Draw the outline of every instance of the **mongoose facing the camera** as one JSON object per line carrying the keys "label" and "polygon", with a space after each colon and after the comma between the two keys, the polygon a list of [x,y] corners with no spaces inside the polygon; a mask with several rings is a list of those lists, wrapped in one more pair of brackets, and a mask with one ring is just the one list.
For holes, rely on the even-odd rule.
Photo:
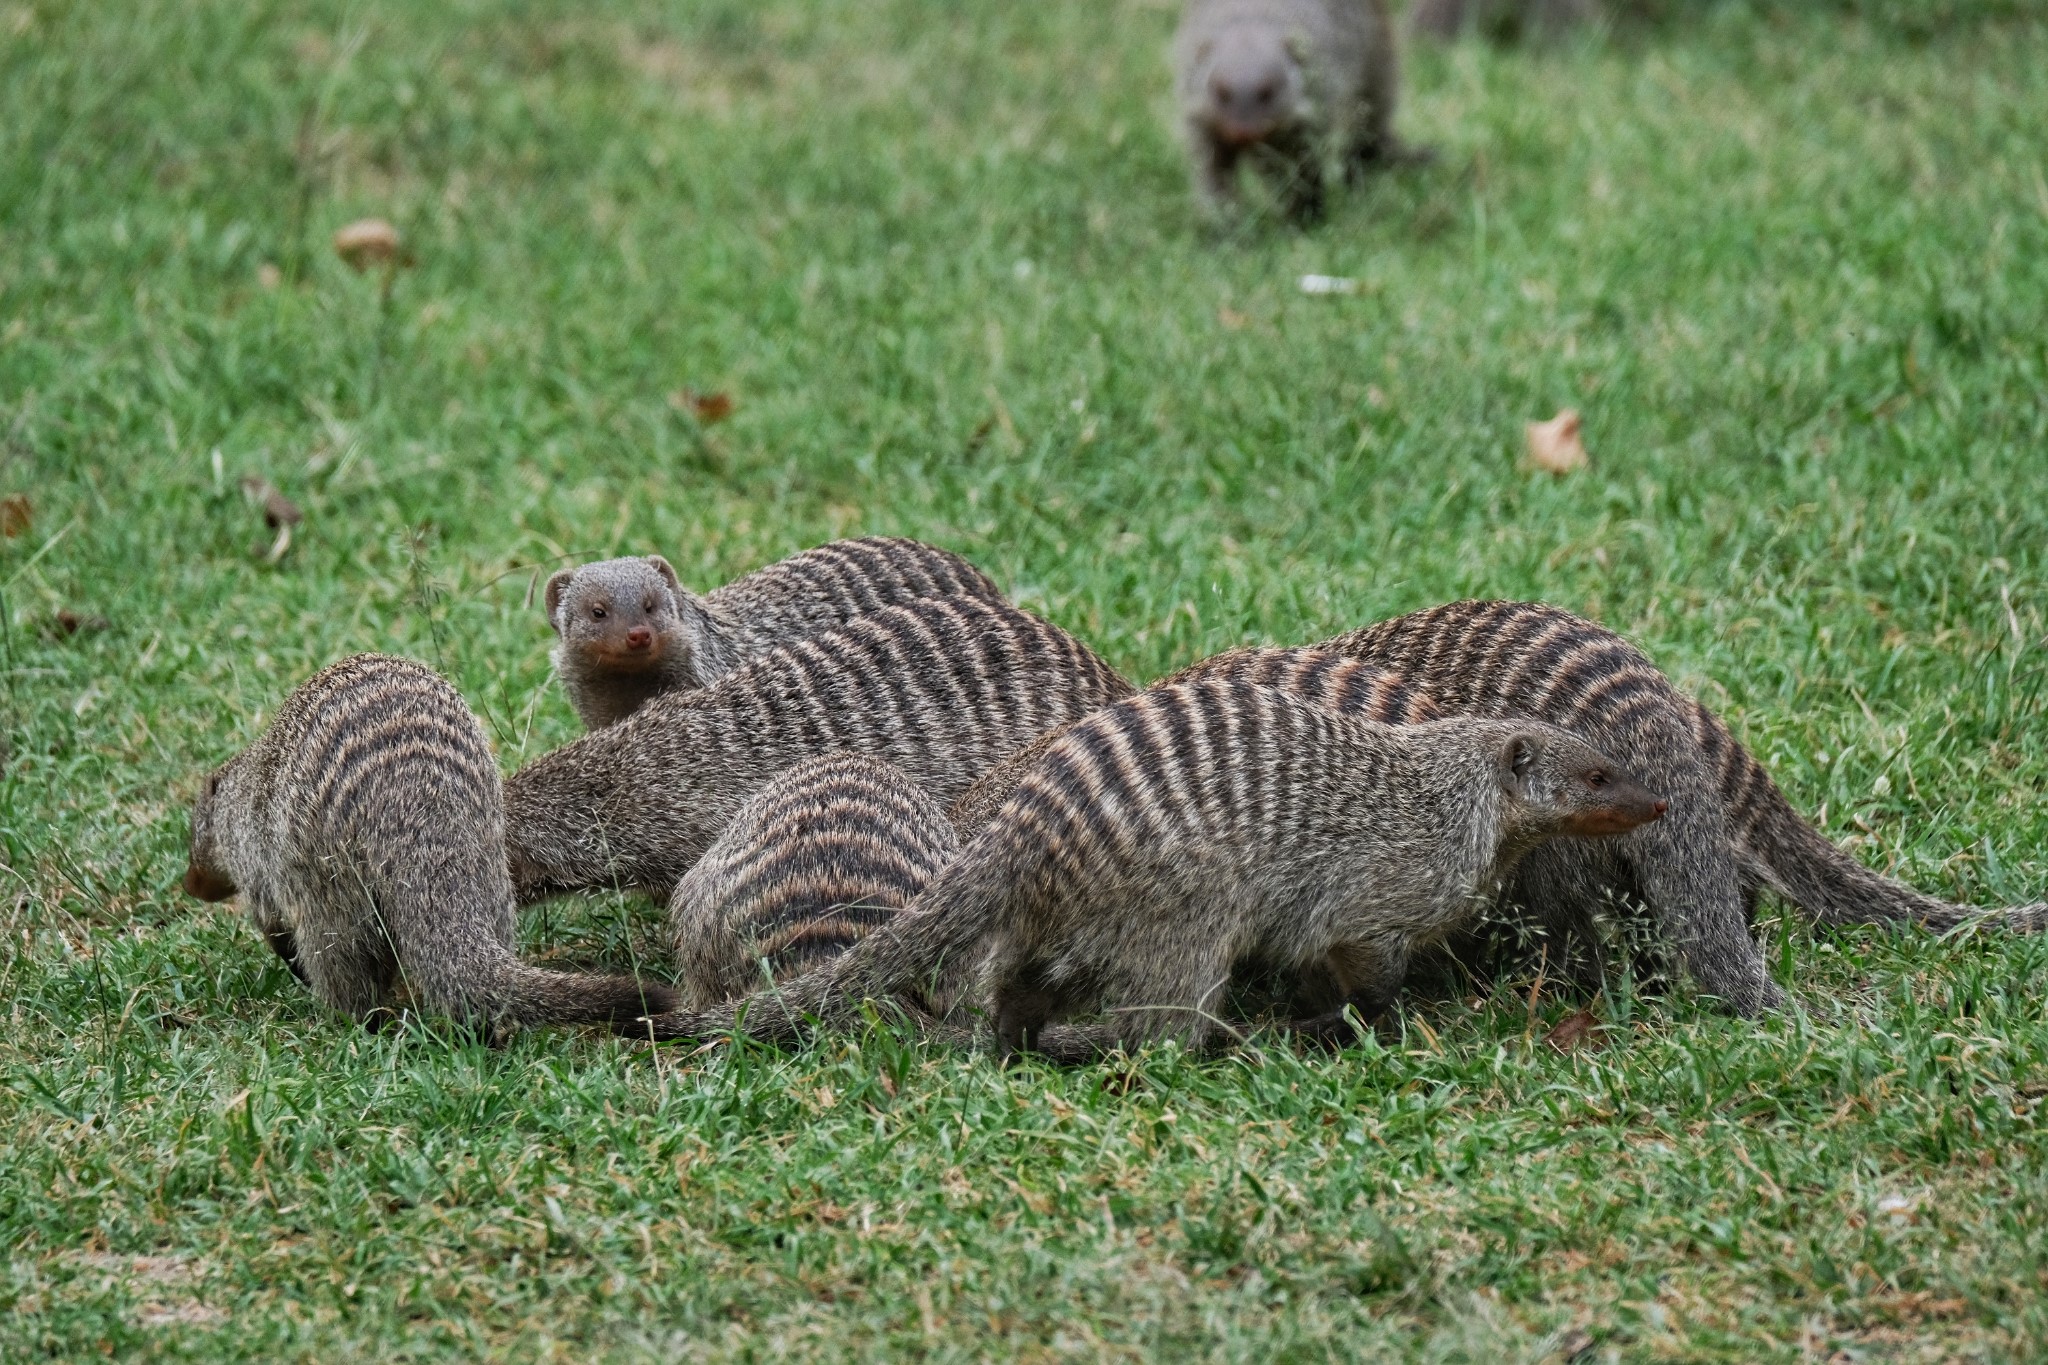
{"label": "mongoose facing the camera", "polygon": [[926,598],[963,597],[1002,601],[997,585],[976,567],[949,551],[904,538],[867,537],[833,542],[791,556],[701,597],[682,586],[671,564],[659,555],[608,560],[559,571],[546,583],[545,608],[558,641],[551,656],[566,693],[588,728],[597,729],[624,719],[655,695],[705,686],[761,654],[889,606]]}

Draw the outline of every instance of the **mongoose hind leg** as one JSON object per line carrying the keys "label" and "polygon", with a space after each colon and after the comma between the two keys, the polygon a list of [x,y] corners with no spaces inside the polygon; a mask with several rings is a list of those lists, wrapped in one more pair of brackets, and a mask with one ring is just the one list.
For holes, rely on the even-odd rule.
{"label": "mongoose hind leg", "polygon": [[300,961],[306,972],[308,985],[317,999],[338,1012],[345,1013],[373,1031],[388,1023],[393,1012],[386,1008],[396,976],[396,960],[378,930],[372,928],[368,935],[346,936],[330,933],[315,935],[310,946],[301,942]]}

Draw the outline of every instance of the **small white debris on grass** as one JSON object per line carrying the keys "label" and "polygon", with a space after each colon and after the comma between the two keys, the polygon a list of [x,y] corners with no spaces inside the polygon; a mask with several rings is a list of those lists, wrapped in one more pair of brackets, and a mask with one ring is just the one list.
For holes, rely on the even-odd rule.
{"label": "small white debris on grass", "polygon": [[1307,295],[1349,295],[1358,293],[1361,287],[1360,282],[1353,278],[1314,274],[1304,274],[1299,281],[1300,292]]}

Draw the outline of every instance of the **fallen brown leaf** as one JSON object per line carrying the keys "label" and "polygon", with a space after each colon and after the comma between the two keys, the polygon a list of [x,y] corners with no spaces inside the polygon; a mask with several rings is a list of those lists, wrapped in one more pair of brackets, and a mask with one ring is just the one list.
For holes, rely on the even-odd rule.
{"label": "fallen brown leaf", "polygon": [[1564,409],[1549,421],[1528,423],[1525,427],[1529,463],[1534,467],[1557,475],[1563,475],[1588,467],[1589,459],[1581,438],[1581,418],[1576,410]]}
{"label": "fallen brown leaf", "polygon": [[59,609],[54,618],[59,631],[66,636],[72,636],[82,632],[97,632],[107,630],[110,626],[109,619],[102,615],[82,616],[68,609]]}
{"label": "fallen brown leaf", "polygon": [[1546,1033],[1545,1041],[1561,1052],[1569,1052],[1582,1047],[1597,1047],[1602,1026],[1591,1010],[1581,1009],[1563,1019]]}
{"label": "fallen brown leaf", "polygon": [[370,218],[350,223],[336,231],[333,238],[333,248],[338,256],[354,270],[364,271],[374,264],[383,264],[395,261],[403,263],[400,257],[401,239],[395,227],[386,220]]}
{"label": "fallen brown leaf", "polygon": [[266,525],[274,530],[297,524],[303,520],[303,512],[269,482],[259,476],[247,475],[240,480],[240,485],[246,495],[261,506]]}
{"label": "fallen brown leaf", "polygon": [[257,281],[264,290],[274,290],[281,286],[283,277],[280,268],[271,262],[264,262],[257,267]]}
{"label": "fallen brown leaf", "polygon": [[1218,322],[1228,330],[1241,330],[1251,321],[1247,315],[1225,306],[1218,309]]}
{"label": "fallen brown leaf", "polygon": [[0,498],[0,534],[8,538],[14,538],[28,531],[32,525],[33,511],[31,499],[25,493],[13,493]]}
{"label": "fallen brown leaf", "polygon": [[701,395],[687,387],[669,395],[669,404],[679,411],[687,412],[706,425],[717,423],[731,416],[736,406],[733,398],[723,390]]}

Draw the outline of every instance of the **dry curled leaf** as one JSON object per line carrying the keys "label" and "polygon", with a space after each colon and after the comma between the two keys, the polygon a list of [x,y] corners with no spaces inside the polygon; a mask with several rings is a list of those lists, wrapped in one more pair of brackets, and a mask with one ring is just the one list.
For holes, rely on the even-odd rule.
{"label": "dry curled leaf", "polygon": [[668,396],[670,405],[679,411],[687,412],[703,424],[709,425],[727,419],[735,409],[735,400],[723,390],[702,394],[686,387]]}
{"label": "dry curled leaf", "polygon": [[1546,1033],[1545,1041],[1561,1052],[1568,1052],[1585,1047],[1597,1047],[1602,1026],[1591,1010],[1581,1009],[1566,1017]]}
{"label": "dry curled leaf", "polygon": [[1588,467],[1589,459],[1581,438],[1581,418],[1576,410],[1564,409],[1549,421],[1527,423],[1525,429],[1529,462],[1532,467],[1560,475]]}
{"label": "dry curled leaf", "polygon": [[354,270],[363,271],[374,265],[396,262],[403,264],[400,254],[401,240],[396,228],[387,220],[372,218],[349,223],[336,231],[333,238],[333,247],[337,255]]}
{"label": "dry curled leaf", "polygon": [[14,538],[28,531],[32,525],[33,511],[31,499],[25,493],[13,493],[0,498],[0,536]]}
{"label": "dry curled leaf", "polygon": [[275,531],[303,521],[303,512],[271,484],[261,477],[250,475],[240,479],[240,485],[246,495],[261,506],[266,525]]}
{"label": "dry curled leaf", "polygon": [[109,629],[111,624],[107,617],[100,615],[83,616],[69,609],[60,609],[55,615],[54,620],[59,633],[67,637],[76,635],[82,632],[95,633]]}

